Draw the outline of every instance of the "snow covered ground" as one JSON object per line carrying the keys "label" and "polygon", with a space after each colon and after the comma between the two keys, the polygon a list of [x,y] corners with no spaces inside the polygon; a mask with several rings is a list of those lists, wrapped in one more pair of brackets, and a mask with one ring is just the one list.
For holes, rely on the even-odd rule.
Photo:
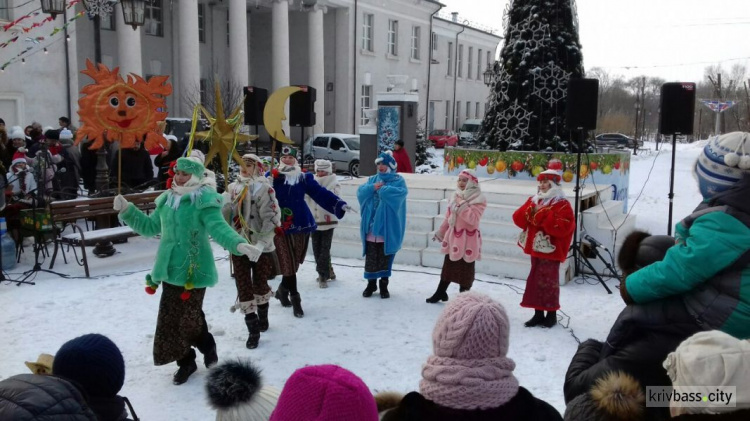
{"label": "snow covered ground", "polygon": [[[437,283],[440,270],[398,265],[391,282],[391,299],[362,298],[362,269],[360,261],[335,259],[337,278],[325,291],[317,288],[313,263],[304,263],[298,275],[305,317],[297,320],[274,299],[270,311],[270,330],[262,335],[259,349],[247,350],[244,346],[247,334],[241,314],[228,312],[236,294],[225,251],[214,248],[221,282],[207,293],[204,306],[210,328],[216,338],[220,360],[250,358],[262,367],[266,383],[280,388],[294,370],[305,365],[331,363],[346,367],[361,377],[373,391],[392,390],[407,392],[418,388],[422,365],[431,351],[431,330],[444,304],[427,305],[423,300],[431,295]],[[23,361],[34,361],[40,353],[54,353],[67,340],[86,333],[97,332],[107,335],[120,346],[126,361],[126,381],[121,394],[130,398],[139,417],[145,420],[210,420],[215,416],[206,403],[204,388],[206,369],[201,366],[185,385],[175,386],[170,381],[176,365],[154,367],[151,353],[159,297],[144,294],[144,279],[158,244],[156,240],[137,237],[117,247],[119,253],[106,259],[91,257],[92,279],[84,279],[82,267],[59,260],[54,269],[69,277],[40,272],[32,279],[37,285],[0,284],[1,328],[0,379],[27,371]],[[564,408],[562,389],[564,374],[580,340],[590,337],[603,339],[623,305],[618,294],[608,295],[600,285],[590,279],[579,279],[561,288],[562,323],[550,330],[524,328],[522,323],[531,316],[531,311],[519,307],[525,281],[505,279],[479,274],[474,290],[485,293],[504,304],[512,322],[509,356],[517,362],[515,373],[522,385],[563,412]],[[666,234],[671,145],[662,145],[659,153],[652,150],[632,157],[629,198],[632,214],[637,215],[637,226],[656,234]],[[673,223],[688,215],[701,199],[691,169],[704,143],[678,144]],[[20,265],[10,273],[14,279],[34,264],[28,246]],[[442,165],[442,149],[434,160]],[[458,291],[453,285],[448,294],[453,297]],[[618,281],[607,281],[613,290]]]}

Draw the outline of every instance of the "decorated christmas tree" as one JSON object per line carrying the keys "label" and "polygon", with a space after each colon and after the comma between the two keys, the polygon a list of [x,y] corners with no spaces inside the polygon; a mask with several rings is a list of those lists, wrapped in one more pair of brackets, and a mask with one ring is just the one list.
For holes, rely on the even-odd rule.
{"label": "decorated christmas tree", "polygon": [[570,141],[571,136],[565,122],[568,79],[583,76],[582,54],[578,36],[577,14],[574,0],[513,0],[506,8],[503,21],[505,38],[499,62],[494,66],[494,87],[491,92],[490,102],[479,137],[483,147],[500,150],[549,151],[576,151],[576,145]]}

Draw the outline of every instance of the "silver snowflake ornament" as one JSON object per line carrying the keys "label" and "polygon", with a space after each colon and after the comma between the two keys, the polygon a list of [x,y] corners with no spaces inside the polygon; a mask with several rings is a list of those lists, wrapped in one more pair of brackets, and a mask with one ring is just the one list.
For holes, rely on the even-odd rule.
{"label": "silver snowflake ornament", "polygon": [[566,97],[567,93],[563,86],[567,86],[567,82],[570,78],[571,72],[567,72],[555,64],[551,62],[543,67],[531,72],[534,76],[534,89],[531,93],[551,105]]}
{"label": "silver snowflake ornament", "polygon": [[497,115],[496,124],[501,138],[510,142],[515,142],[528,136],[529,134],[529,124],[532,113],[524,108],[516,101],[510,106]]}

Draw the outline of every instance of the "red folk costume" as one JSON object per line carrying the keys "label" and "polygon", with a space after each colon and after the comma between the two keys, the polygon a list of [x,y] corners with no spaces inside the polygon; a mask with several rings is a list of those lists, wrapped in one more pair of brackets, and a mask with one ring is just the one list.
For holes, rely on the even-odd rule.
{"label": "red folk costume", "polygon": [[555,311],[559,309],[559,264],[566,260],[575,227],[574,214],[570,204],[566,199],[560,185],[561,177],[556,171],[548,170],[541,173],[536,179],[541,182],[549,179],[551,186],[547,192],[540,191],[525,202],[513,215],[513,222],[524,231],[518,237],[518,244],[531,258],[531,268],[521,306],[541,311],[551,311],[550,322],[553,326],[552,317],[556,323]]}

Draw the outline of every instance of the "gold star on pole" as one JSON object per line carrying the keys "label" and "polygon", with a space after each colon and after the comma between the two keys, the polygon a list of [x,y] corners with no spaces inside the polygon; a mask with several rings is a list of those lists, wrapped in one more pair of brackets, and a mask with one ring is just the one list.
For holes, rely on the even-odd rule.
{"label": "gold star on pole", "polygon": [[236,148],[237,144],[243,142],[247,142],[258,139],[258,135],[248,135],[239,133],[242,120],[242,103],[233,110],[229,117],[225,117],[224,112],[223,104],[220,93],[220,87],[218,78],[215,83],[216,116],[211,116],[209,112],[201,105],[199,105],[200,109],[210,124],[210,129],[206,131],[196,132],[195,136],[197,140],[208,142],[210,146],[205,159],[205,164],[208,165],[213,159],[218,154],[225,180],[228,180],[229,158],[231,154],[232,159],[240,165],[244,167],[244,163]]}

